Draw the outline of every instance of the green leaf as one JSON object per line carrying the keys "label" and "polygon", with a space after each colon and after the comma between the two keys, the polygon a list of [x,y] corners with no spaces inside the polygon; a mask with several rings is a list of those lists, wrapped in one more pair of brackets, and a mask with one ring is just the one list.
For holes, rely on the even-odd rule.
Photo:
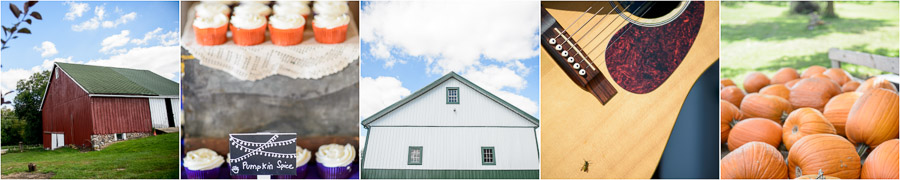
{"label": "green leaf", "polygon": [[0,43],[1,41],[4,45],[6,42],[5,40],[0,40]]}
{"label": "green leaf", "polygon": [[17,39],[18,36],[13,36],[12,39]]}
{"label": "green leaf", "polygon": [[5,47],[0,48],[0,50],[8,48],[8,46],[3,46]]}
{"label": "green leaf", "polygon": [[15,32],[17,29],[18,31],[17,27],[13,26],[15,27],[10,28],[8,31],[11,33]]}
{"label": "green leaf", "polygon": [[18,33],[29,34],[31,34],[31,31],[27,28],[23,28],[19,30]]}
{"label": "green leaf", "polygon": [[15,4],[11,3],[10,2],[9,7],[11,11],[15,16],[17,18],[19,18],[22,13],[22,12]]}
{"label": "green leaf", "polygon": [[42,18],[41,14],[35,11],[36,12],[32,12],[30,15],[36,19],[38,20],[42,20]]}
{"label": "green leaf", "polygon": [[29,1],[25,3],[25,6],[26,8],[31,7],[38,3],[38,1]]}
{"label": "green leaf", "polygon": [[31,19],[27,19],[24,21],[30,25],[32,22],[32,20]]}

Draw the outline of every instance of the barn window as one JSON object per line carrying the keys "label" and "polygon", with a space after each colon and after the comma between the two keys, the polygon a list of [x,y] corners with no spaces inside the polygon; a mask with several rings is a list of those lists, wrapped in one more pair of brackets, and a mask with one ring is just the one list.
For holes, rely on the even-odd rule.
{"label": "barn window", "polygon": [[459,88],[457,87],[447,87],[447,104],[459,104]]}
{"label": "barn window", "polygon": [[496,165],[496,163],[494,147],[481,147],[482,161],[482,165]]}
{"label": "barn window", "polygon": [[408,165],[422,165],[422,152],[423,148],[420,146],[411,146],[409,147],[408,156]]}
{"label": "barn window", "polygon": [[126,140],[126,135],[123,133],[119,133],[121,134],[115,134],[116,138],[116,141],[122,140]]}
{"label": "barn window", "polygon": [[59,72],[57,67],[57,72],[53,74],[55,74],[55,78],[58,79],[59,77]]}

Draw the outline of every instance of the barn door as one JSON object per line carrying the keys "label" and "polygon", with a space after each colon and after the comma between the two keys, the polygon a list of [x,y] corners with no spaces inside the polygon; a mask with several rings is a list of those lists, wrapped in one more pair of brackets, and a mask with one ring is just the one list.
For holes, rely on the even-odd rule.
{"label": "barn door", "polygon": [[57,138],[56,134],[51,134],[51,139],[52,139],[50,147],[51,147],[51,150],[55,149],[59,146],[56,145],[58,144],[57,142]]}
{"label": "barn door", "polygon": [[167,115],[168,127],[175,127],[175,123],[172,104],[171,101],[173,99],[167,99],[169,98],[165,99],[166,113]]}
{"label": "barn door", "polygon": [[60,133],[56,135],[58,136],[57,139],[57,143],[56,148],[57,148],[65,146],[65,137],[63,133]]}

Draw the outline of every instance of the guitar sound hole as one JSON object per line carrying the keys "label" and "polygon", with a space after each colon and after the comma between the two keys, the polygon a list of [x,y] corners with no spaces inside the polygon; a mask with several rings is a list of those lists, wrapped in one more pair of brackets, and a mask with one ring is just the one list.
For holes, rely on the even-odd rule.
{"label": "guitar sound hole", "polygon": [[[624,2],[619,2],[625,7],[629,7],[626,11],[639,17],[647,19],[659,18],[664,16],[675,10],[683,2],[677,1],[658,1],[654,2],[638,1],[626,1]],[[651,6],[653,8],[647,8]],[[649,12],[646,11],[649,9]]]}

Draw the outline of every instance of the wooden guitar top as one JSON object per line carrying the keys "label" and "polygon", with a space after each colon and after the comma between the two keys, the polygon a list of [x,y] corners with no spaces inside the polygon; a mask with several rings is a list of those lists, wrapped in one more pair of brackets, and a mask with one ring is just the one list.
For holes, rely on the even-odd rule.
{"label": "wooden guitar top", "polygon": [[[686,57],[667,80],[654,90],[643,94],[636,94],[627,91],[617,84],[612,84],[619,93],[604,106],[590,92],[586,91],[571,80],[566,75],[542,47],[541,54],[541,111],[542,115],[541,172],[542,178],[650,178],[658,164],[683,102],[697,78],[719,57],[719,2],[709,1],[705,3],[704,17],[699,33]],[[610,5],[605,2],[542,2],[544,8],[558,20],[559,24],[566,26],[571,23],[589,7],[610,9]],[[609,28],[621,28],[625,24],[619,25],[622,19],[615,14],[600,14],[594,21],[606,16],[602,23],[618,25]],[[604,57],[599,56],[600,52],[593,52],[592,57],[603,74],[609,74]],[[583,49],[590,50],[597,46],[601,52],[611,40],[597,41],[587,44],[580,44]],[[587,172],[581,171],[585,161],[590,163]],[[599,37],[604,37],[616,31],[605,30]],[[573,38],[584,36],[584,32],[578,32]],[[585,22],[587,15],[578,22]]]}

